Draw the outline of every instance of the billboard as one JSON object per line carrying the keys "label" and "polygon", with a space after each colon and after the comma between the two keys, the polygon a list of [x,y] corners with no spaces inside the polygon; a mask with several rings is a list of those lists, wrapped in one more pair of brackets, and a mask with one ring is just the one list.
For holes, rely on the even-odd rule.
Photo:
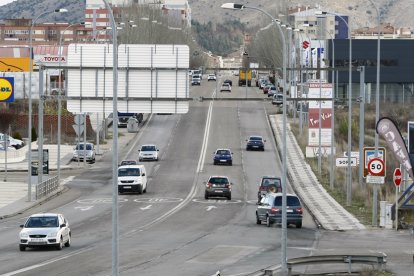
{"label": "billboard", "polygon": [[[189,106],[189,79],[188,75],[189,61],[189,47],[185,45],[122,44],[118,48],[118,72],[117,85],[118,111],[128,113],[187,113]],[[112,45],[102,44],[71,44],[68,48],[68,54],[67,63],[68,69],[67,106],[68,110],[74,113],[91,112],[102,112],[109,113],[113,112],[113,74],[112,70],[113,60]]]}

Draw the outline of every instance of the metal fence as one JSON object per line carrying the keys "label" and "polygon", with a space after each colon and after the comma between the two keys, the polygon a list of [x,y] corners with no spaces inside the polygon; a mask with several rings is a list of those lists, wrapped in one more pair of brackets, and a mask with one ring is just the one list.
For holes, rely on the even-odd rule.
{"label": "metal fence", "polygon": [[60,187],[59,186],[58,176],[55,176],[48,179],[37,185],[36,186],[36,200],[47,195],[56,190]]}

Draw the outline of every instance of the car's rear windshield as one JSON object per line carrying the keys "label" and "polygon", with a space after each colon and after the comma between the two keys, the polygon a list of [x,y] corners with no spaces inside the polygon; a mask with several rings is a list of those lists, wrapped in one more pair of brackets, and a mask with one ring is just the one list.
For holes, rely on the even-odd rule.
{"label": "car's rear windshield", "polygon": [[209,183],[216,184],[228,184],[229,182],[227,178],[219,177],[211,177],[209,181]]}
{"label": "car's rear windshield", "polygon": [[[286,196],[287,202],[287,206],[301,206],[300,203],[299,199],[295,196]],[[275,202],[274,205],[277,206],[282,206],[282,196],[278,196],[275,198]]]}
{"label": "car's rear windshield", "polygon": [[250,139],[250,140],[261,141],[262,139],[262,137],[251,136]]}
{"label": "car's rear windshield", "polygon": [[49,216],[45,217],[30,217],[25,226],[27,228],[34,228],[53,227],[58,227],[58,218],[55,216]]}
{"label": "car's rear windshield", "polygon": [[118,175],[119,177],[128,176],[140,176],[140,169],[138,168],[122,168],[118,169]]}
{"label": "car's rear windshield", "polygon": [[127,161],[123,161],[122,160],[121,165],[137,165],[137,162],[133,160],[128,160]]}
{"label": "car's rear windshield", "polygon": [[154,146],[142,146],[141,151],[155,151],[156,149],[156,147]]}
{"label": "car's rear windshield", "polygon": [[227,155],[231,153],[227,150],[219,150],[215,153],[222,155]]}
{"label": "car's rear windshield", "polygon": [[281,187],[281,180],[278,178],[264,178],[262,179],[262,183],[261,185],[265,187],[269,186],[270,185],[276,186],[277,188]]}
{"label": "car's rear windshield", "polygon": [[[79,144],[76,146],[76,150],[84,150],[84,144]],[[86,150],[92,150],[92,145],[90,144],[86,144]]]}

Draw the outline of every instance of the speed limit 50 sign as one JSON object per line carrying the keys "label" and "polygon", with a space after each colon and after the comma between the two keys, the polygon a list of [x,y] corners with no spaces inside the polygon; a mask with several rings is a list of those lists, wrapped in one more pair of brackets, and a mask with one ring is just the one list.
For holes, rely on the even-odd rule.
{"label": "speed limit 50 sign", "polygon": [[384,176],[385,168],[385,166],[383,160],[378,158],[372,158],[368,163],[368,173],[373,176]]}

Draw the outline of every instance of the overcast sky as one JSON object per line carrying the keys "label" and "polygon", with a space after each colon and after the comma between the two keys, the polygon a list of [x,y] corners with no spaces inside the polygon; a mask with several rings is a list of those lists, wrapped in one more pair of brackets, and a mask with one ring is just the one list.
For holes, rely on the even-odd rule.
{"label": "overcast sky", "polygon": [[2,6],[11,2],[17,1],[15,0],[0,0],[0,6]]}

